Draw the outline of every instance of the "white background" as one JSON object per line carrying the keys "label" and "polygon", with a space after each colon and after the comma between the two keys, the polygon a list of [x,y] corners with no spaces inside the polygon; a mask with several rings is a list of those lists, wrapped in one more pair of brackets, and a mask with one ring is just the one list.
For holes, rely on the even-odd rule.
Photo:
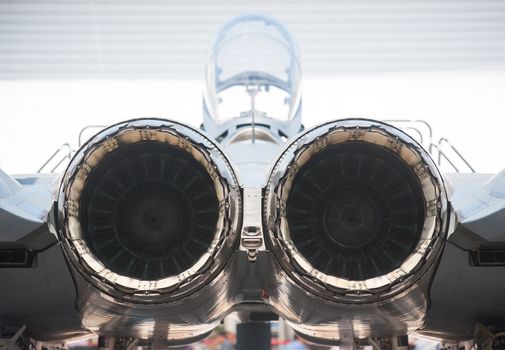
{"label": "white background", "polygon": [[[332,77],[305,79],[303,86],[303,120],[306,127],[332,119],[350,117],[361,117],[381,119],[423,119],[432,124],[436,138],[444,136],[465,156],[478,172],[495,173],[505,168],[505,70],[476,70],[478,71],[418,72],[337,75]],[[83,127],[94,124],[107,125],[134,117],[163,117],[185,122],[198,127],[201,122],[203,80],[83,80],[6,80],[0,81],[0,167],[9,173],[34,173],[61,144],[68,142],[76,149],[78,145],[78,134]]]}

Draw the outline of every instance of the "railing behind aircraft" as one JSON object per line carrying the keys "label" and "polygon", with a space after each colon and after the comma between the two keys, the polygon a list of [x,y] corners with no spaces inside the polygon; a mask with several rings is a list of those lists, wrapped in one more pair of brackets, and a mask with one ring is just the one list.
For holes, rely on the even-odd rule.
{"label": "railing behind aircraft", "polygon": [[[79,148],[92,136],[101,130],[107,127],[109,125],[90,125],[81,129],[78,136],[78,146]],[[87,135],[88,133],[89,131],[89,135]]]}
{"label": "railing behind aircraft", "polygon": [[[474,173],[476,172],[470,164],[456,148],[445,138],[440,138],[437,144],[438,156],[438,161],[437,159],[438,164],[442,164],[442,158],[450,162],[450,160],[447,156],[447,151],[443,151],[445,145],[449,152],[453,152],[456,156],[456,158],[460,160],[463,164],[470,172]],[[452,163],[451,164],[456,171],[456,172],[460,172],[457,166]]]}
{"label": "railing behind aircraft", "polygon": [[435,142],[434,140],[433,131],[429,123],[423,120],[393,119],[383,121],[390,123],[405,131],[423,146],[431,154],[432,158],[436,161],[437,165],[445,170],[451,170],[455,172],[468,172],[475,173],[475,170],[464,156],[451,144],[447,138],[443,137]]}
{"label": "railing behind aircraft", "polygon": [[69,143],[65,143],[59,147],[37,171],[37,173],[55,173],[60,171],[65,167],[72,157],[74,152]]}
{"label": "railing behind aircraft", "polygon": [[392,124],[406,132],[422,145],[431,155],[432,151],[431,146],[433,143],[433,132],[431,127],[429,123],[423,120],[415,119],[417,120],[399,119],[389,119],[387,120],[383,120],[384,122]]}
{"label": "railing behind aircraft", "polygon": [[[389,123],[403,130],[411,136],[425,148],[431,155],[437,164],[445,170],[457,172],[470,172],[475,173],[475,170],[463,155],[451,144],[447,138],[441,138],[435,142],[432,128],[428,122],[418,119],[413,120],[405,119],[391,119],[383,121]],[[39,173],[46,172],[54,173],[61,169],[71,158],[74,152],[68,143],[65,143],[53,153],[49,159],[42,165],[38,171]],[[97,132],[106,127],[106,125],[89,125],[80,130],[78,137],[78,147],[80,147],[93,135]]]}

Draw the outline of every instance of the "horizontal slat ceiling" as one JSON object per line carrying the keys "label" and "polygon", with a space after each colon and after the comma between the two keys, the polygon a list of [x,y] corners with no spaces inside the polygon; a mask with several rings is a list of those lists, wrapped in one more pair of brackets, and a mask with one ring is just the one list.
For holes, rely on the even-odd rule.
{"label": "horizontal slat ceiling", "polygon": [[286,24],[300,43],[304,76],[314,76],[360,72],[381,72],[395,70],[429,70],[505,68],[505,1],[477,0],[456,1],[444,0],[366,0],[258,1],[222,0],[218,2],[198,0],[172,1],[97,1],[60,0],[46,1],[22,0],[0,0],[0,79],[53,78],[176,78],[199,79],[203,77],[203,69],[208,48],[216,32],[225,21],[236,15],[246,12],[260,12],[272,15]]}

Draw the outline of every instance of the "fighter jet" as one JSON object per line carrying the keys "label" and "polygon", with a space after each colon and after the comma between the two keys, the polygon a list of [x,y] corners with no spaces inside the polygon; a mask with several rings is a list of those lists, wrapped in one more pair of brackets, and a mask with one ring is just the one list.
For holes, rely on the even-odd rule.
{"label": "fighter jet", "polygon": [[238,343],[239,349],[269,349],[269,322],[282,318],[307,341],[352,349],[368,344],[377,349],[406,347],[406,335],[416,332],[455,343],[472,339],[478,347],[498,349],[502,346],[505,318],[505,174],[443,174],[426,149],[405,131],[381,121],[369,119],[336,119],[305,131],[301,121],[301,69],[297,44],[284,25],[265,15],[244,15],[230,21],[219,32],[208,57],[201,129],[177,121],[145,118],[124,121],[101,130],[78,150],[60,176],[38,174],[14,177],[0,171],[0,349],[25,349],[42,344],[46,347],[96,333],[102,349],[131,349],[142,344],[157,349],[203,340],[230,312],[239,314]]}

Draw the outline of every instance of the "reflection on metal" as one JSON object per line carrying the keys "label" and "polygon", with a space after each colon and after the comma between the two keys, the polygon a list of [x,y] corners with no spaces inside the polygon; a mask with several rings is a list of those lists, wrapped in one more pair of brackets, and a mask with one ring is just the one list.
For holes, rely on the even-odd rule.
{"label": "reflection on metal", "polygon": [[251,140],[253,144],[257,141],[268,142],[272,143],[277,144],[278,142],[272,135],[271,133],[256,127],[256,125],[251,125],[251,127],[243,130],[238,131],[234,137],[230,139],[229,144],[231,144]]}
{"label": "reflection on metal", "polygon": [[54,173],[62,165],[64,161],[70,161],[74,152],[71,147],[69,143],[65,143],[57,149],[49,158],[37,171],[37,173],[42,173],[46,172],[47,168],[49,168],[50,164],[53,160],[57,160],[56,164],[50,168],[49,172]]}
{"label": "reflection on metal", "polygon": [[244,215],[241,234],[240,245],[240,250],[247,252],[248,260],[252,262],[256,261],[259,250],[265,250],[262,220],[262,188],[243,188],[243,211]]}
{"label": "reflection on metal", "polygon": [[[65,173],[58,199],[58,212],[59,234],[68,256],[78,270],[87,276],[92,284],[105,291],[112,289],[117,292],[117,287],[121,287],[123,297],[127,296],[133,300],[141,300],[148,296],[155,297],[186,284],[203,283],[195,281],[195,277],[211,267],[213,261],[219,261],[222,249],[233,241],[237,222],[238,196],[235,192],[236,181],[230,166],[225,157],[213,143],[195,130],[177,123],[164,120],[148,119],[140,119],[120,123],[105,130],[97,135],[80,149]],[[89,212],[89,208],[83,208],[82,195],[94,189],[88,189],[89,180],[97,166],[111,155],[125,148],[143,144],[165,144],[186,154],[198,162],[213,182],[219,204],[219,217],[215,228],[214,239],[204,254],[188,269],[175,276],[165,276],[157,280],[145,280],[113,270],[100,258],[89,244],[85,229],[88,222],[82,222],[83,213]],[[230,226],[230,221],[235,226]]]}
{"label": "reflection on metal", "polygon": [[[327,288],[338,291],[344,301],[367,302],[385,294],[394,295],[407,288],[422,276],[425,267],[435,261],[440,253],[441,244],[446,234],[449,208],[443,181],[440,174],[428,154],[409,137],[397,129],[379,122],[364,120],[341,120],[315,128],[296,139],[276,164],[267,188],[266,205],[268,216],[264,218],[273,223],[267,236],[275,248],[273,252],[281,255],[277,257],[280,261],[284,260],[285,251],[294,264],[297,271]],[[299,245],[292,239],[292,222],[290,225],[288,212],[290,195],[298,172],[302,171],[304,167],[310,165],[309,160],[325,150],[338,145],[356,143],[360,145],[369,144],[387,154],[391,153],[402,159],[411,169],[411,173],[417,177],[417,182],[422,188],[425,216],[419,240],[406,259],[394,269],[380,275],[358,280],[349,280],[335,274],[325,273],[309,262],[310,258],[303,255]],[[388,185],[391,179],[384,178]],[[387,292],[383,289],[387,287]]]}
{"label": "reflection on metal", "polygon": [[[298,334],[325,344],[338,345],[342,335],[351,334],[356,338],[401,336],[423,326],[429,299],[429,286],[448,233],[451,209],[446,194],[442,177],[429,155],[410,137],[401,131],[380,121],[360,120],[341,120],[324,124],[301,135],[286,147],[272,171],[265,195],[264,208],[264,224],[268,230],[266,234],[267,243],[275,258],[277,287],[271,294],[271,302],[278,314],[289,322]],[[424,199],[426,216],[419,241],[408,257],[395,269],[383,275],[363,280],[351,280],[320,271],[302,254],[290,237],[290,228],[286,211],[294,179],[314,157],[330,147],[347,143],[366,143],[402,158],[411,168],[421,186]]]}
{"label": "reflection on metal", "polygon": [[[261,185],[253,184],[239,191],[238,181],[230,164],[218,145],[198,131],[178,123],[155,119],[143,119],[122,123],[101,131],[83,146],[70,165],[62,181],[57,227],[77,285],[77,307],[81,315],[83,326],[102,335],[114,336],[121,335],[145,339],[155,336],[167,339],[171,345],[206,336],[226,314],[233,310],[257,310],[272,311],[284,318],[300,335],[330,344],[338,344],[342,336],[361,338],[372,336],[400,336],[423,326],[429,299],[429,285],[448,230],[449,205],[441,176],[427,152],[405,133],[379,121],[361,120],[341,120],[325,124],[301,134],[285,147],[273,170],[265,194]],[[111,152],[141,140],[148,142],[169,143],[197,160],[212,179],[221,204],[214,240],[206,254],[192,267],[179,274],[154,280],[124,276],[106,267],[88,246],[79,229],[79,195],[87,186],[90,174]],[[420,188],[425,212],[419,231],[419,238],[402,262],[379,276],[353,279],[318,270],[293,242],[286,213],[286,204],[295,178],[312,159],[331,147],[353,143],[361,143],[391,154],[405,163]],[[404,130],[411,133],[432,152],[438,151],[429,124],[414,120],[419,126],[405,125]],[[229,135],[225,144],[228,153],[241,142],[228,142],[233,139],[247,141],[245,127]],[[255,146],[273,145],[268,136],[258,126]],[[237,153],[237,164],[256,155],[250,149],[244,147],[243,154]],[[83,141],[84,134],[101,126],[91,126],[81,130],[79,143]],[[239,168],[243,180],[248,173],[246,168]],[[254,177],[257,169],[263,169],[264,162],[249,174]],[[272,159],[269,151],[264,159]]]}
{"label": "reflection on metal", "polygon": [[[77,308],[81,314],[83,327],[105,336],[123,336],[146,339],[160,337],[167,340],[168,344],[178,345],[183,340],[197,341],[208,334],[232,307],[230,295],[230,279],[224,267],[230,259],[237,244],[241,218],[241,202],[237,179],[227,158],[217,145],[197,130],[179,123],[160,119],[137,119],[117,124],[102,131],[82,146],[68,167],[62,180],[55,213],[57,232],[77,286]],[[184,162],[197,162],[201,168],[201,174],[186,174],[181,176],[190,182],[197,176],[208,176],[218,202],[218,215],[210,233],[213,238],[211,243],[190,267],[174,275],[163,274],[151,279],[124,273],[107,266],[103,257],[96,255],[85,235],[87,220],[82,221],[83,215],[88,211],[81,199],[96,188],[89,188],[95,170],[121,153],[121,149],[129,149],[134,151],[126,153],[126,157],[135,156],[137,148],[144,145],[153,145],[157,147],[167,147],[167,156],[175,161],[184,155]],[[138,164],[138,168],[148,172],[146,165]],[[141,155],[149,156],[149,152],[142,151]],[[114,231],[109,229],[108,234],[114,236]],[[116,250],[120,252],[123,247],[118,245]],[[157,166],[158,170],[168,168]]]}

